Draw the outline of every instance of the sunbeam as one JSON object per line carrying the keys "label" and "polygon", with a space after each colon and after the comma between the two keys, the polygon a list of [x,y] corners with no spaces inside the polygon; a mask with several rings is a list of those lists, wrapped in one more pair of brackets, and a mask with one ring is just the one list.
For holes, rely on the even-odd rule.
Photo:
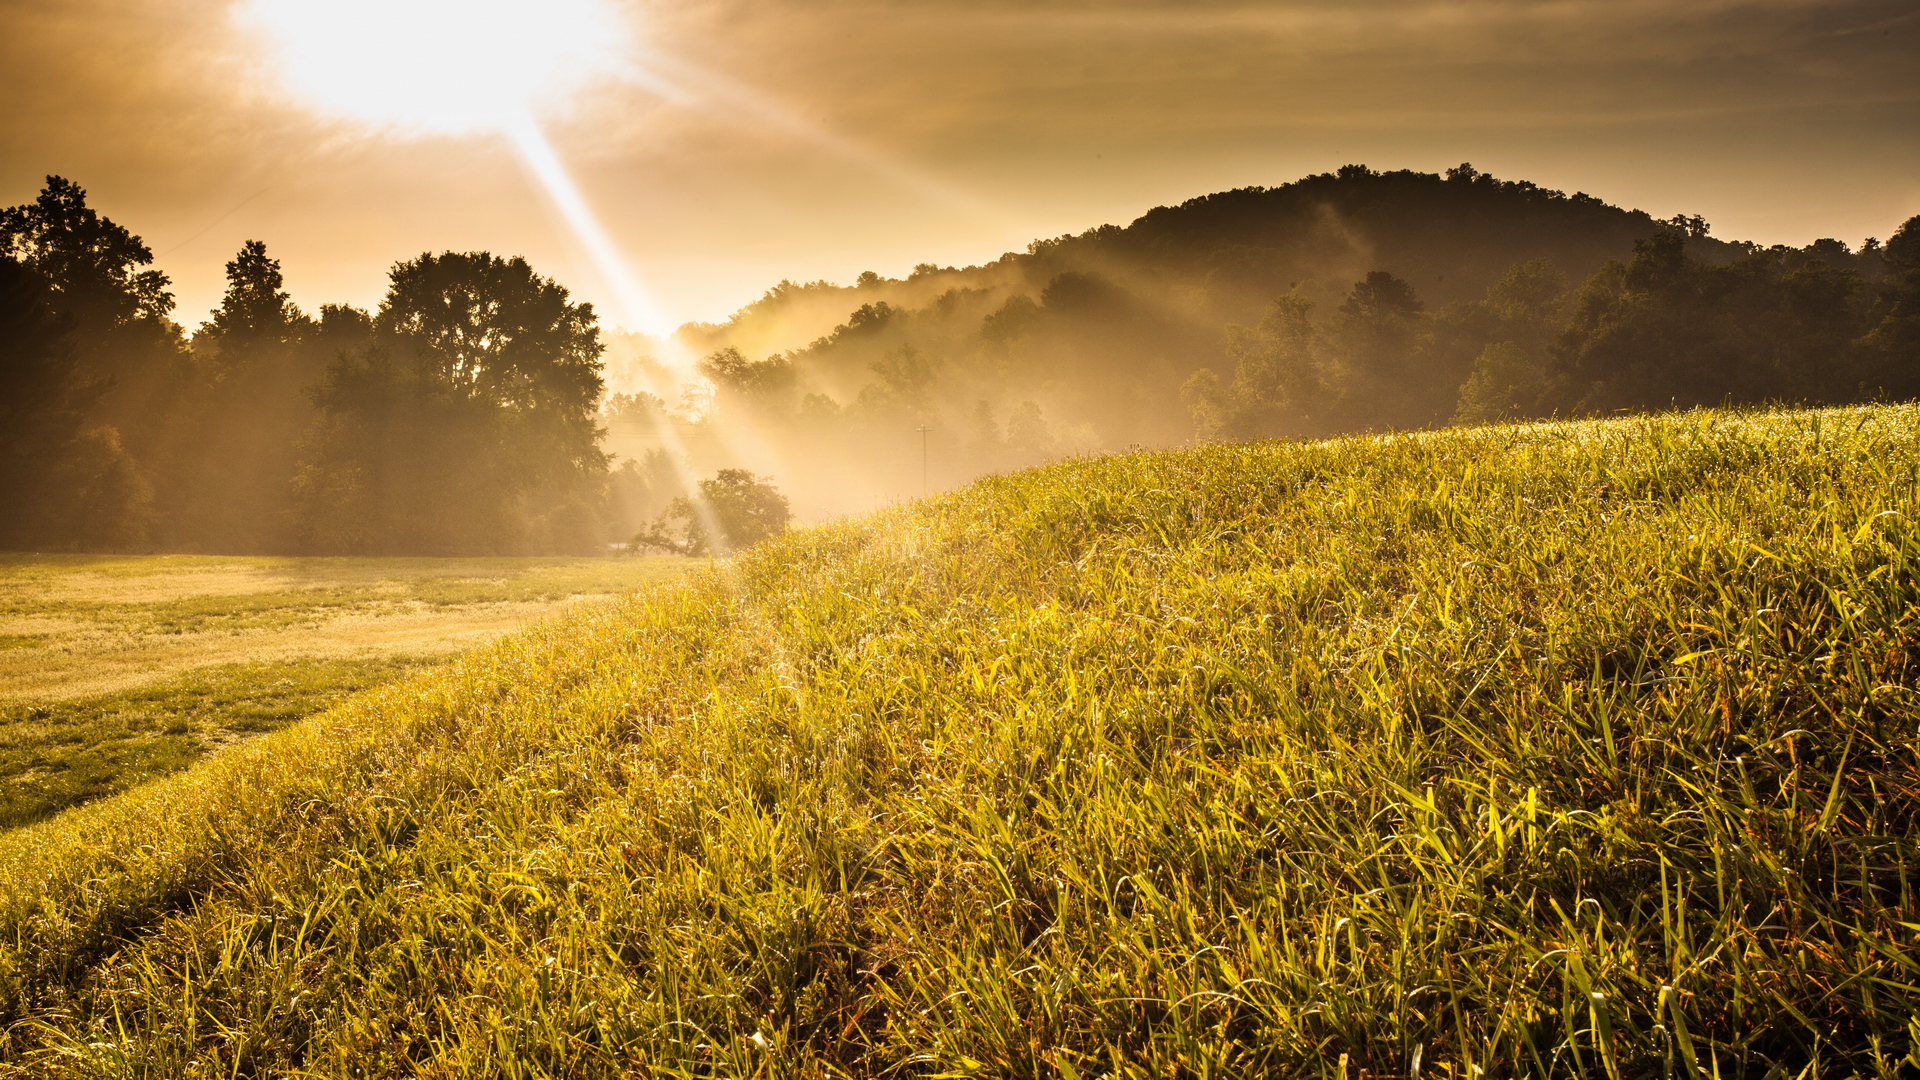
{"label": "sunbeam", "polygon": [[532,115],[523,110],[509,116],[501,125],[525,164],[553,201],[577,239],[582,243],[607,286],[611,289],[625,325],[656,337],[665,337],[673,329],[595,215]]}

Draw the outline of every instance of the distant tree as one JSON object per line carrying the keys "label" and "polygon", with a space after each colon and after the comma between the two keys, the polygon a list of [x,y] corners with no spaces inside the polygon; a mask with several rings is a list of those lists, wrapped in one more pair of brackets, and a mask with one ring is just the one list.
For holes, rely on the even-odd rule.
{"label": "distant tree", "polygon": [[375,320],[376,331],[400,344],[432,377],[451,392],[503,406],[545,410],[556,421],[590,429],[592,409],[601,392],[599,331],[592,305],[569,303],[567,290],[550,279],[539,277],[522,258],[502,259],[485,252],[445,254],[427,254],[392,268],[390,289]]}
{"label": "distant tree", "polygon": [[654,447],[647,450],[639,460],[628,458],[610,476],[608,517],[612,533],[616,538],[625,539],[645,527],[648,522],[666,510],[673,500],[686,494],[680,468],[666,448]]}
{"label": "distant tree", "polygon": [[279,262],[269,257],[263,241],[249,240],[226,266],[227,290],[191,342],[196,364],[172,405],[173,428],[163,473],[155,479],[168,514],[165,538],[169,545],[202,551],[289,551],[293,546],[288,530],[298,440],[312,418],[300,388],[317,380],[334,352],[319,340],[320,325],[300,311],[286,292]]}
{"label": "distant tree", "polygon": [[75,316],[83,326],[105,329],[122,326],[141,319],[160,320],[175,307],[167,276],[157,270],[137,270],[153,262],[153,256],[141,239],[87,206],[85,190],[60,176],[48,175],[46,185],[34,203],[0,210],[0,252],[36,270],[56,295],[59,307]]}
{"label": "distant tree", "polygon": [[1489,289],[1484,301],[1452,306],[1435,319],[1433,350],[1435,363],[1453,372],[1459,384],[1453,419],[1471,422],[1536,416],[1545,414],[1551,349],[1566,323],[1571,301],[1564,276],[1545,259],[1515,265]]}
{"label": "distant tree", "polygon": [[1863,284],[1855,271],[1789,248],[1752,250],[1724,266],[1701,262],[1689,253],[1687,236],[1669,229],[1638,243],[1631,263],[1610,263],[1585,284],[1566,330],[1554,351],[1552,404],[1577,411],[1681,407],[1775,400],[1842,402],[1886,392],[1906,395],[1896,371],[1874,372],[1870,352],[1857,345]]}
{"label": "distant tree", "polygon": [[1336,409],[1347,425],[1366,427],[1381,425],[1414,426],[1432,421],[1427,403],[1433,395],[1433,373],[1421,367],[1424,306],[1409,283],[1385,271],[1372,271],[1354,286],[1324,332],[1328,361],[1325,377]]}
{"label": "distant tree", "polygon": [[11,258],[0,257],[0,549],[126,548],[144,543],[150,523],[150,489],[111,428],[89,426],[89,415],[107,387],[104,379],[83,369],[76,354],[74,317],[56,309],[56,297],[41,275]]}
{"label": "distant tree", "polygon": [[316,326],[295,304],[283,287],[284,281],[279,261],[268,258],[264,242],[249,239],[235,258],[226,264],[227,289],[220,306],[194,337],[195,348],[207,348],[228,369],[264,349],[280,349],[299,343]]}
{"label": "distant tree", "polygon": [[75,317],[56,309],[54,295],[42,276],[11,258],[0,257],[0,437],[10,469],[27,469],[58,456],[57,448],[79,433],[93,404],[106,389],[104,381],[84,371],[79,365],[74,339]]}
{"label": "distant tree", "polygon": [[984,398],[977,402],[971,418],[968,446],[969,454],[980,468],[990,470],[997,468],[1004,454],[1005,446],[991,403]]}
{"label": "distant tree", "polygon": [[869,369],[879,380],[863,388],[855,402],[858,409],[870,422],[900,416],[924,422],[935,416],[930,396],[940,371],[940,360],[908,343],[891,350],[870,365]]}
{"label": "distant tree", "polygon": [[1867,369],[1863,374],[1866,388],[1902,398],[1920,397],[1920,214],[1905,220],[1881,251],[1887,272],[1865,321],[1869,330],[1859,339]]}
{"label": "distant tree", "polygon": [[1008,417],[1006,448],[1016,462],[1025,464],[1043,460],[1052,455],[1055,449],[1054,435],[1037,402],[1027,400],[1020,403]]}
{"label": "distant tree", "polygon": [[1330,396],[1316,352],[1317,334],[1309,318],[1313,305],[1302,297],[1288,295],[1273,300],[1258,326],[1226,326],[1227,354],[1236,363],[1231,381],[1225,384],[1208,368],[1191,375],[1182,391],[1202,438],[1246,439],[1297,432],[1325,422]]}
{"label": "distant tree", "polygon": [[632,540],[635,547],[665,550],[688,555],[729,554],[785,532],[791,515],[788,500],[772,484],[744,469],[721,469],[713,478],[700,481],[698,497],[675,497],[665,513]]}
{"label": "distant tree", "polygon": [[1459,421],[1489,421],[1530,416],[1536,413],[1547,388],[1539,360],[1513,341],[1502,341],[1487,346],[1475,360],[1470,376],[1460,389],[1455,417]]}
{"label": "distant tree", "polygon": [[763,414],[775,410],[790,410],[797,385],[796,371],[788,358],[776,355],[761,361],[749,361],[737,348],[729,347],[704,357],[696,365],[696,370],[713,383],[722,407],[744,408],[751,412]]}

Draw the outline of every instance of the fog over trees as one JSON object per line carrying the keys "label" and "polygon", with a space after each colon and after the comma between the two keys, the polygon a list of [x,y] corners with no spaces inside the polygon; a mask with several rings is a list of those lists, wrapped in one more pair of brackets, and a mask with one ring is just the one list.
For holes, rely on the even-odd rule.
{"label": "fog over trees", "polygon": [[1305,436],[1483,421],[1769,401],[1827,403],[1920,397],[1920,217],[1856,248],[1828,238],[1799,249],[1719,240],[1698,216],[1663,219],[1462,167],[1440,175],[1349,167],[1282,186],[1218,193],[962,269],[923,265],[901,280],[868,273],[851,285],[781,283],[723,324],[687,324],[669,342],[603,332],[594,310],[517,258],[443,251],[394,265],[379,309],[298,310],[265,243],[250,240],[227,265],[228,292],[189,338],[142,240],[88,206],[81,187],[54,176],[36,201],[0,212],[0,544],[9,549],[423,554],[593,552],[644,533],[683,550],[708,549],[698,504],[754,496],[742,537],[777,519],[822,517],[1064,455],[1211,439]]}

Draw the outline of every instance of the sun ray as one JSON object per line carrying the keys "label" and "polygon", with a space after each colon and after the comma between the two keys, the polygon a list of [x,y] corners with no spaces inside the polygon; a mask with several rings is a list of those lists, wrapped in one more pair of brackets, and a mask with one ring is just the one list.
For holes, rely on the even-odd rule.
{"label": "sun ray", "polygon": [[530,112],[521,109],[504,120],[501,127],[515,147],[528,171],[538,180],[592,260],[607,287],[611,289],[624,325],[656,337],[665,337],[672,328],[619,249],[603,227]]}

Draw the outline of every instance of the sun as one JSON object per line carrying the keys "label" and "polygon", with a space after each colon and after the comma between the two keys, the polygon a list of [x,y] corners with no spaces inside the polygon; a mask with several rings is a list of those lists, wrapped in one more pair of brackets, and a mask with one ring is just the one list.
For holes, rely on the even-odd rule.
{"label": "sun", "polygon": [[270,38],[278,53],[275,72],[292,89],[326,112],[423,133],[455,134],[501,129],[541,100],[562,95],[597,76],[619,69],[629,39],[625,29],[603,0],[333,0],[251,0],[242,16]]}

